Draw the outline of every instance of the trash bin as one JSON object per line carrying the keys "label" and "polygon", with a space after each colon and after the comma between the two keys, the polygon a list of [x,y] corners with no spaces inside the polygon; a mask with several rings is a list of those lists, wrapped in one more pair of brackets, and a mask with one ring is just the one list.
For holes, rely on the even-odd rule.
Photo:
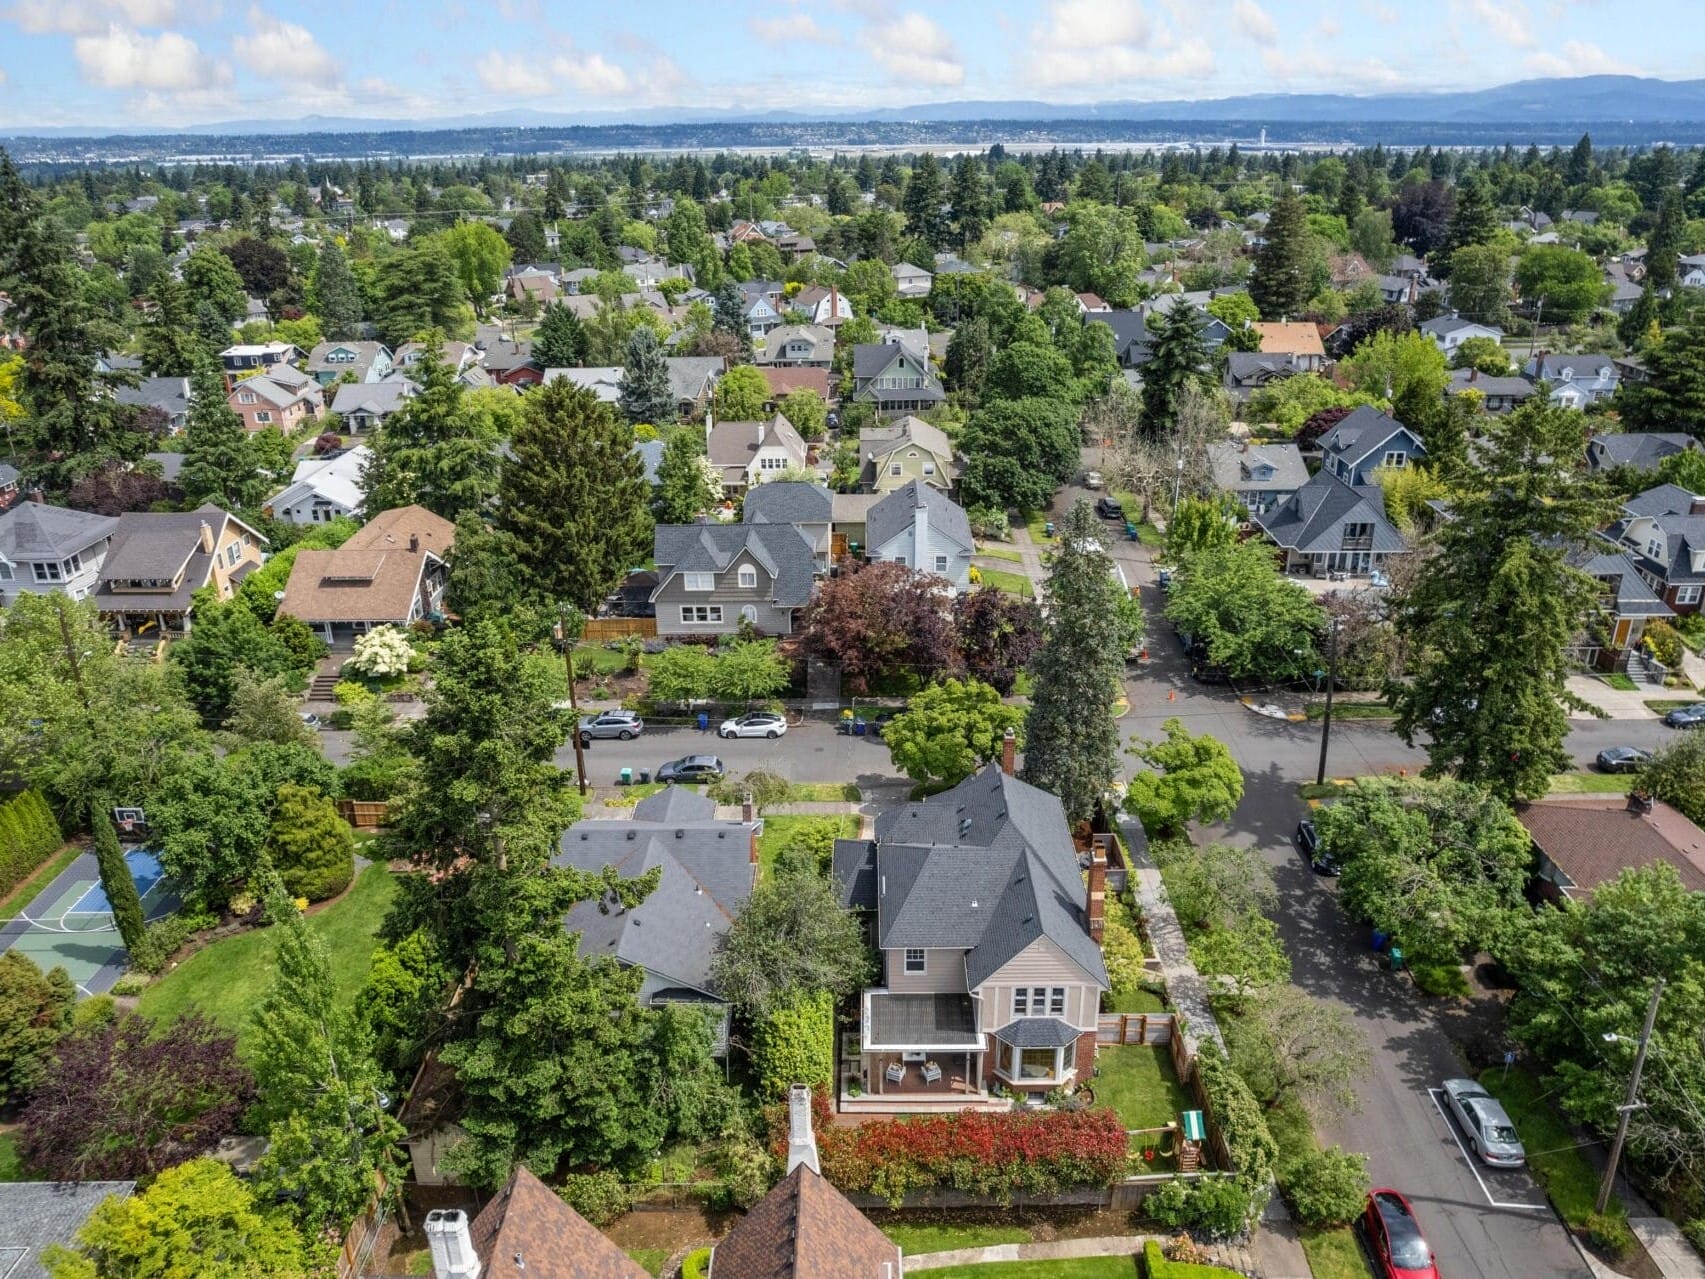
{"label": "trash bin", "polygon": [[1386,934],[1378,930],[1374,930],[1372,936],[1372,947],[1376,952],[1384,950],[1389,939]]}
{"label": "trash bin", "polygon": [[1138,537],[1137,526],[1132,522],[1126,520],[1125,527],[1125,532],[1128,540],[1136,541]]}
{"label": "trash bin", "polygon": [[867,734],[868,725],[866,721],[860,718],[854,720],[852,733],[856,736],[863,736]]}
{"label": "trash bin", "polygon": [[1052,520],[1044,523],[1044,534],[1046,538],[1053,538],[1055,535],[1055,524]]}
{"label": "trash bin", "polygon": [[617,781],[617,786],[628,786],[632,784],[632,776],[633,770],[629,767],[624,767],[620,769]]}
{"label": "trash bin", "polygon": [[1404,953],[1400,947],[1394,945],[1390,947],[1388,954],[1391,970],[1395,972],[1403,970],[1404,962]]}
{"label": "trash bin", "polygon": [[651,779],[649,770],[641,769],[638,775],[638,784],[644,785],[650,783]]}
{"label": "trash bin", "polygon": [[697,715],[697,727],[700,732],[708,731],[709,725],[709,718],[708,713],[700,711]]}

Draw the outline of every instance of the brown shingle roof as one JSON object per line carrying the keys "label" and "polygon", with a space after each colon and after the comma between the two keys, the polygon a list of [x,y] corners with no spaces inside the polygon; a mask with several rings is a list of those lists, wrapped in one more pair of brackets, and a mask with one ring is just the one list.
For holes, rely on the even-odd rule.
{"label": "brown shingle roof", "polygon": [[411,534],[419,537],[422,547],[443,558],[454,541],[454,524],[417,504],[383,511],[376,515],[344,543],[344,549],[382,549],[388,547],[406,547]]}
{"label": "brown shingle roof", "polygon": [[1256,322],[1250,326],[1260,337],[1260,352],[1270,354],[1312,355],[1324,358],[1325,352],[1318,330],[1314,324],[1305,322]]}
{"label": "brown shingle roof", "polygon": [[759,367],[769,385],[771,394],[779,399],[796,389],[809,389],[815,391],[826,403],[829,398],[829,370],[825,368],[763,365]]}
{"label": "brown shingle roof", "polygon": [[802,1164],[774,1187],[716,1247],[712,1257],[711,1279],[898,1279],[902,1263],[900,1250],[828,1181]]}
{"label": "brown shingle roof", "polygon": [[1679,812],[1661,801],[1653,801],[1650,811],[1633,811],[1624,797],[1607,795],[1541,800],[1524,807],[1517,815],[1545,856],[1575,883],[1575,892],[1585,894],[1615,877],[1624,869],[1664,861],[1675,866],[1686,889],[1705,892],[1705,832]]}
{"label": "brown shingle roof", "polygon": [[470,1228],[473,1244],[483,1264],[482,1279],[648,1279],[646,1272],[525,1168],[518,1168],[507,1186],[481,1212]]}
{"label": "brown shingle roof", "polygon": [[[407,623],[428,554],[442,560],[453,542],[454,525],[417,505],[383,511],[336,550],[298,550],[278,611],[309,623],[340,622]],[[410,550],[410,536],[418,538],[417,549]]]}

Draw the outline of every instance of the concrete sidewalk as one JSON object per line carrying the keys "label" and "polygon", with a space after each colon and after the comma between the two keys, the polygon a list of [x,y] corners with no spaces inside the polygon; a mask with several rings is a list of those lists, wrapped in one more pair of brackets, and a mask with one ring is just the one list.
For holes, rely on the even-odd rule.
{"label": "concrete sidewalk", "polygon": [[1705,1279],[1705,1263],[1682,1235],[1678,1227],[1666,1218],[1629,1216],[1629,1225],[1653,1262],[1667,1279]]}
{"label": "concrete sidewalk", "polygon": [[[1583,701],[1603,711],[1607,718],[1622,720],[1650,720],[1659,718],[1658,714],[1643,705],[1647,699],[1658,699],[1673,695],[1654,685],[1644,685],[1634,691],[1616,690],[1596,676],[1578,675],[1567,678],[1567,689]],[[1571,719],[1586,719],[1595,717],[1579,711],[1570,711]]]}

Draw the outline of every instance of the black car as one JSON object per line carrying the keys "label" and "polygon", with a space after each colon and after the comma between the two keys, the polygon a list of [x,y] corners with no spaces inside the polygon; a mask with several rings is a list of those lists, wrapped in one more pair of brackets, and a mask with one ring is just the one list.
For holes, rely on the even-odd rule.
{"label": "black car", "polygon": [[1094,509],[1097,516],[1101,518],[1123,521],[1126,517],[1121,504],[1112,498],[1104,496],[1096,500]]}
{"label": "black car", "polygon": [[1638,770],[1651,760],[1650,753],[1639,748],[1628,746],[1613,746],[1600,751],[1596,757],[1597,768],[1606,773],[1632,773]]}
{"label": "black car", "polygon": [[1312,869],[1318,873],[1336,877],[1341,867],[1331,852],[1323,847],[1317,828],[1313,820],[1305,819],[1299,822],[1295,835],[1295,840],[1299,849],[1308,860]]}
{"label": "black car", "polygon": [[1670,727],[1691,729],[1705,727],[1705,702],[1671,710],[1664,717],[1663,722]]}
{"label": "black car", "polygon": [[693,755],[664,763],[657,771],[656,780],[661,783],[706,783],[718,780],[724,775],[725,769],[722,759],[712,755]]}

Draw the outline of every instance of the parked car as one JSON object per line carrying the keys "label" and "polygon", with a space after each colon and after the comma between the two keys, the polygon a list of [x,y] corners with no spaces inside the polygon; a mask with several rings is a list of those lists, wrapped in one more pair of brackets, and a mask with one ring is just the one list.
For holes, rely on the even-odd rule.
{"label": "parked car", "polygon": [[1515,1127],[1501,1104],[1473,1079],[1446,1079],[1442,1085],[1451,1112],[1468,1138],[1472,1154],[1487,1165],[1499,1167],[1520,1167],[1525,1161],[1525,1151]]}
{"label": "parked car", "polygon": [[644,731],[643,721],[635,712],[624,710],[610,710],[593,717],[582,718],[579,725],[579,733],[582,744],[587,744],[598,738],[614,738],[625,741],[633,739]]}
{"label": "parked car", "polygon": [[755,737],[772,739],[780,737],[787,731],[787,723],[782,715],[772,712],[755,712],[723,721],[718,729],[718,736],[725,739]]}
{"label": "parked car", "polygon": [[1330,851],[1323,846],[1315,822],[1309,818],[1299,822],[1296,833],[1296,843],[1314,871],[1323,875],[1335,876],[1340,873],[1340,864]]}
{"label": "parked car", "polygon": [[1102,474],[1094,469],[1085,472],[1083,479],[1084,487],[1091,490],[1098,490],[1102,488],[1104,483]]}
{"label": "parked car", "polygon": [[1122,521],[1126,518],[1121,503],[1111,498],[1106,496],[1097,499],[1095,506],[1095,511],[1098,517]]}
{"label": "parked car", "polygon": [[324,727],[324,723],[316,713],[305,712],[298,712],[299,719],[308,729],[317,731]]}
{"label": "parked car", "polygon": [[661,783],[704,783],[720,779],[726,772],[722,759],[711,755],[693,755],[663,763],[656,772],[656,780]]}
{"label": "parked car", "polygon": [[1681,728],[1697,728],[1705,725],[1705,702],[1670,710],[1664,717],[1664,723],[1670,727]]}
{"label": "parked car", "polygon": [[1369,1192],[1362,1224],[1378,1275],[1383,1279],[1440,1279],[1434,1256],[1421,1231],[1413,1209],[1405,1197],[1395,1189],[1379,1188]]}
{"label": "parked car", "polygon": [[1650,752],[1630,746],[1613,746],[1600,751],[1596,757],[1597,768],[1607,773],[1629,773],[1636,772],[1652,758]]}

